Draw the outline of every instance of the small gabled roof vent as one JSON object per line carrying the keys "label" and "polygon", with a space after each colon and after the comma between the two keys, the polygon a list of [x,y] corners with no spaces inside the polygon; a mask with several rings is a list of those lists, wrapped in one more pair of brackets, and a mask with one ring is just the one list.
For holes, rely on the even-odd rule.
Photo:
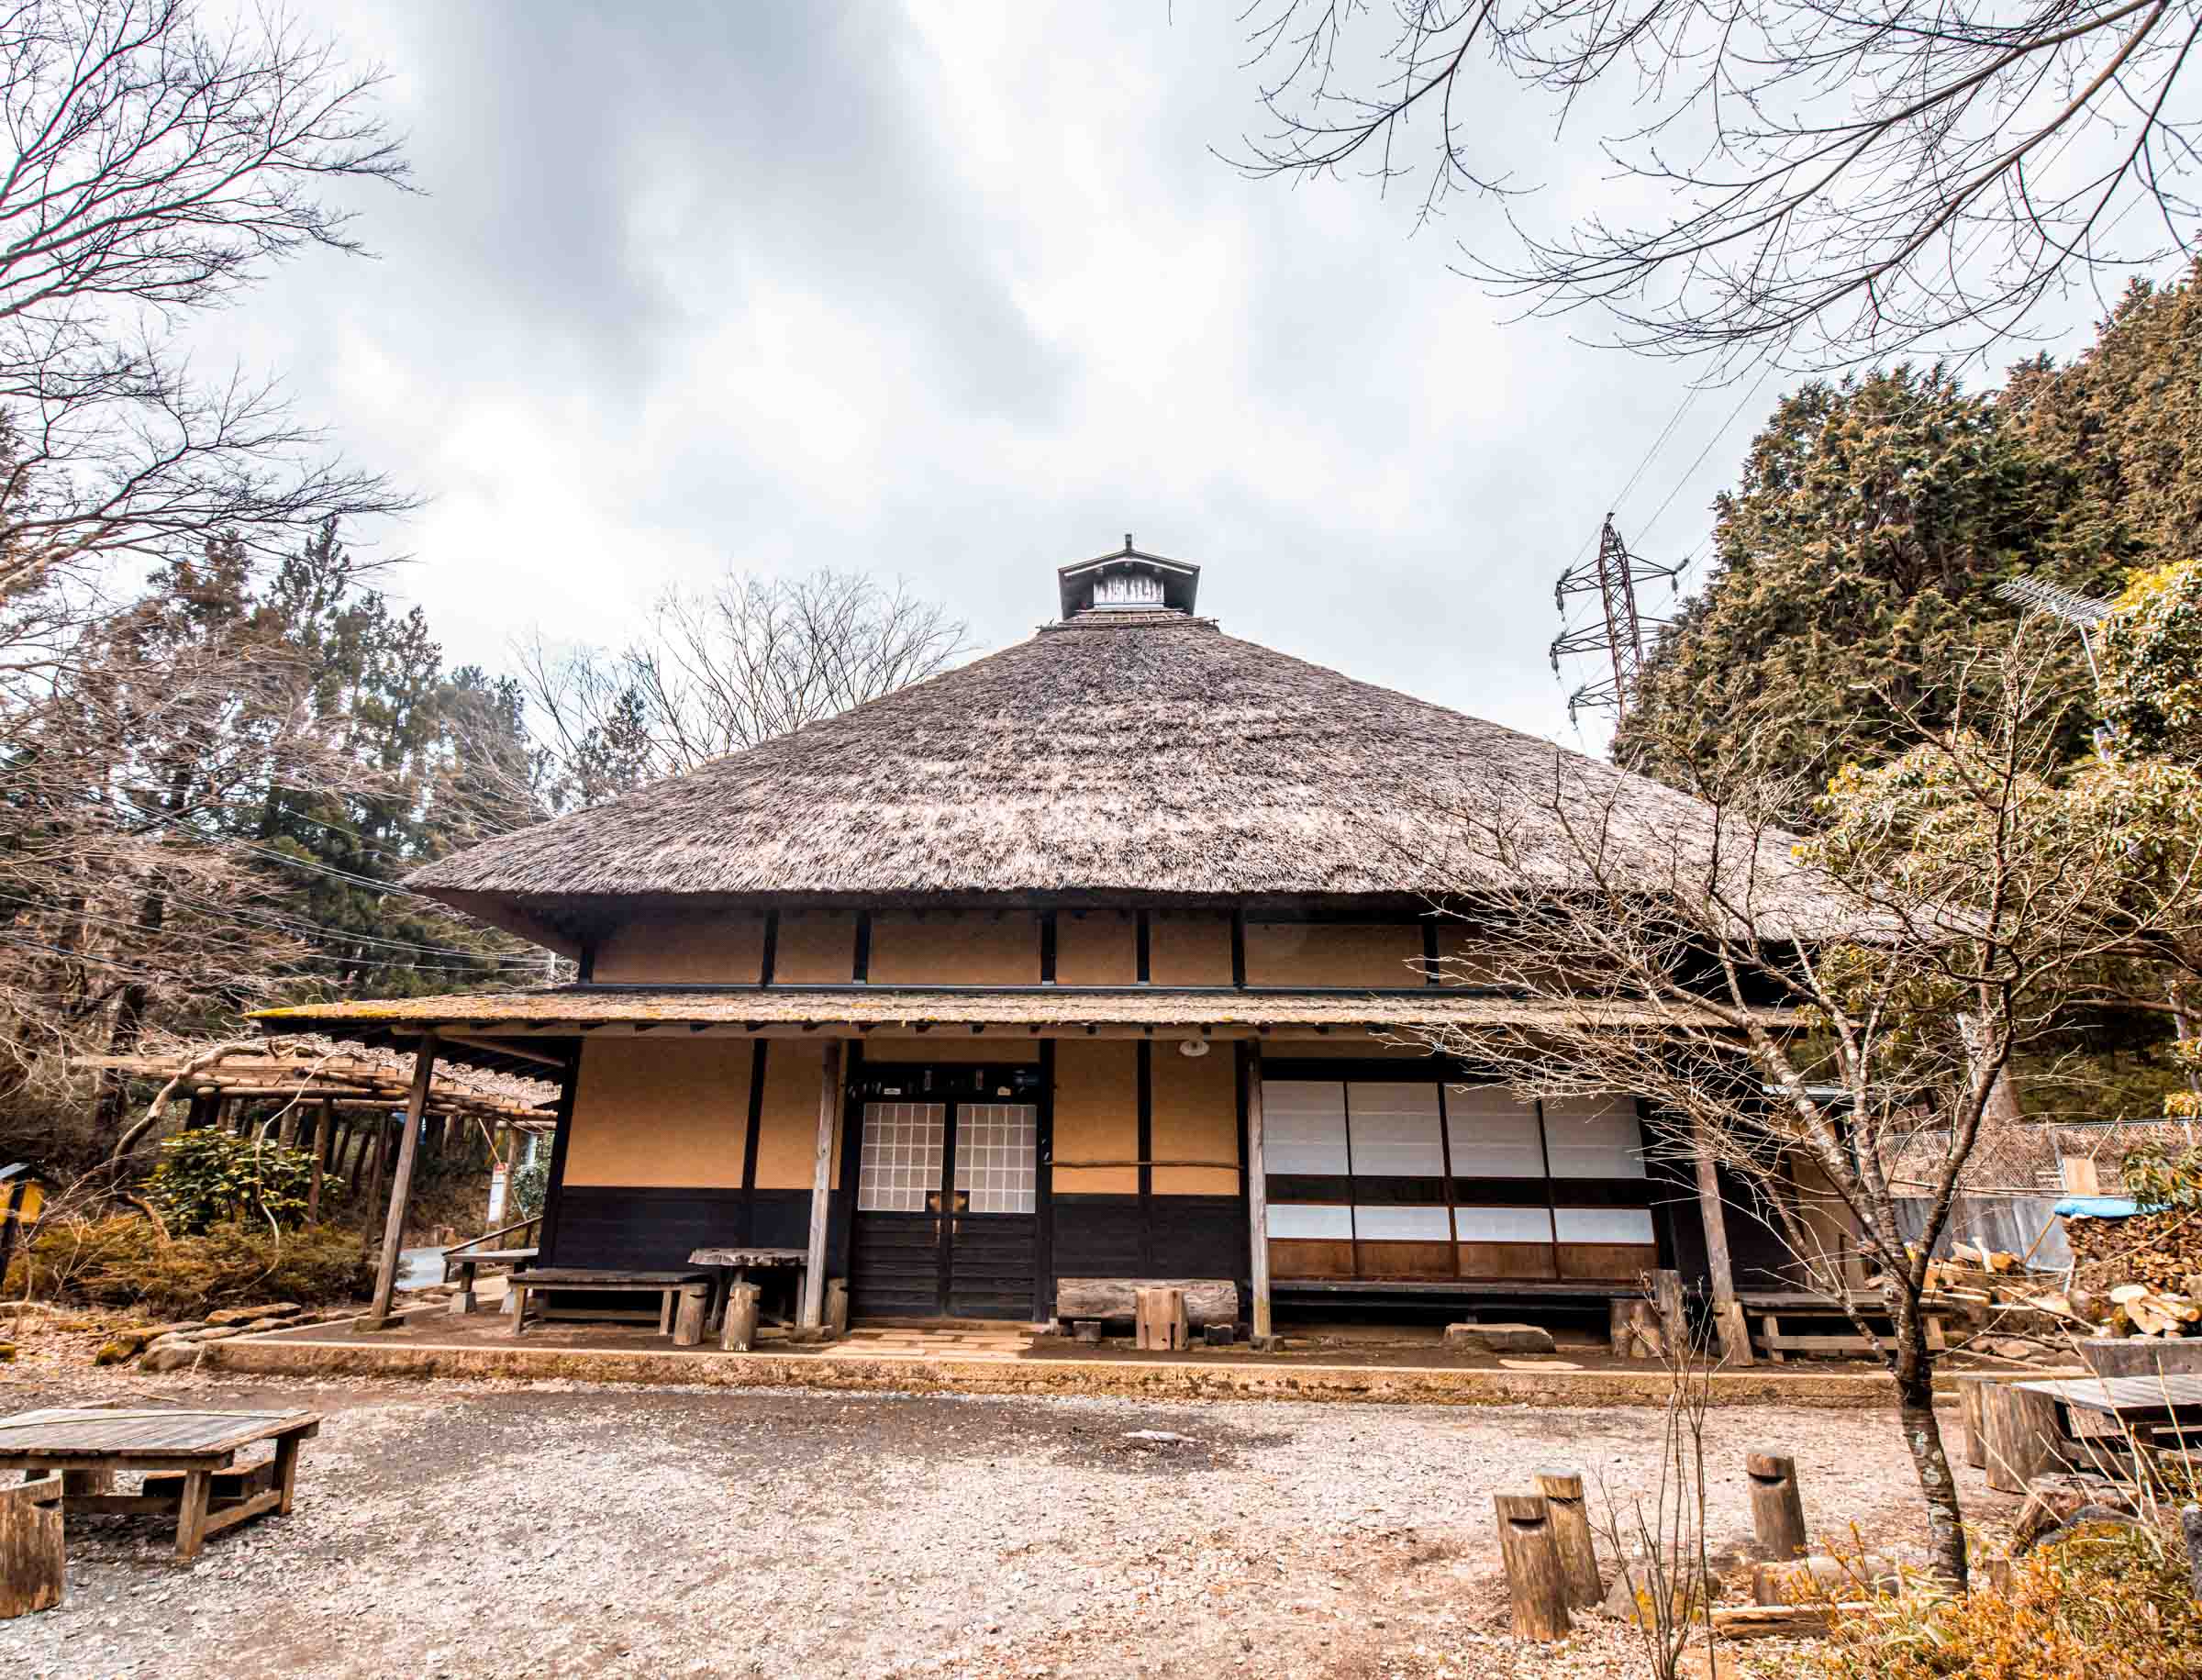
{"label": "small gabled roof vent", "polygon": [[1121,551],[1058,568],[1062,617],[1067,619],[1083,613],[1177,611],[1190,616],[1195,609],[1200,569],[1197,565],[1137,551],[1129,532]]}

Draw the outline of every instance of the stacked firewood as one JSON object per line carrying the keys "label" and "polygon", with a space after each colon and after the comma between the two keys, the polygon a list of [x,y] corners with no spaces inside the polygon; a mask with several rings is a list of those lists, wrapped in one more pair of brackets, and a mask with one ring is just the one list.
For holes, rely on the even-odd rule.
{"label": "stacked firewood", "polygon": [[2084,1287],[2105,1292],[2117,1285],[2141,1284],[2165,1294],[2192,1294],[2189,1280],[2202,1275],[2202,1216],[2192,1210],[2170,1209],[2119,1220],[2069,1216],[2063,1222],[2075,1263],[2075,1277]]}

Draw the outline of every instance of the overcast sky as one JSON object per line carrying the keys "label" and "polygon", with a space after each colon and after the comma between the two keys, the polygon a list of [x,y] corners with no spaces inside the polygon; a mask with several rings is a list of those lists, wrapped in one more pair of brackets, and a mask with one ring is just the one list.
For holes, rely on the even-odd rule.
{"label": "overcast sky", "polygon": [[[1214,156],[1260,123],[1237,6],[917,4],[595,6],[329,0],[305,14],[393,72],[385,107],[405,132],[423,196],[364,199],[373,263],[317,255],[292,266],[207,334],[207,352],[286,372],[304,411],[330,424],[349,452],[428,499],[388,543],[417,557],[397,587],[425,604],[450,658],[501,666],[517,632],[616,641],[662,584],[741,568],[855,567],[904,577],[969,620],[983,649],[1017,640],[1054,611],[1052,568],[1123,540],[1203,566],[1201,606],[1232,633],[1555,740],[1603,745],[1596,719],[1575,736],[1548,662],[1554,573],[1577,555],[1688,389],[1686,369],[1573,344],[1560,323],[1518,321],[1447,269],[1474,213],[1422,233],[1368,185],[1249,182]],[[1662,559],[1703,550],[1710,495],[1729,479],[1778,380],[1728,425],[1742,389],[1699,395],[1619,507],[1625,534]],[[1592,165],[1539,153],[1535,122],[1495,98],[1538,177],[1587,195]]]}

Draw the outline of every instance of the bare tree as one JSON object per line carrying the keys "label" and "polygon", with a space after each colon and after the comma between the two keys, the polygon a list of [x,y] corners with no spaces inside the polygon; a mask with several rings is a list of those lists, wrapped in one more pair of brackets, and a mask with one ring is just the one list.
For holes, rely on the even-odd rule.
{"label": "bare tree", "polygon": [[[1759,773],[1742,748],[1692,756],[1700,807],[1652,820],[1611,769],[1562,754],[1524,817],[1518,787],[1446,811],[1463,888],[1446,908],[1473,923],[1473,951],[1457,975],[1539,1002],[1538,1025],[1466,1025],[1428,1034],[1430,1043],[1536,1096],[1633,1092],[1648,1104],[1666,1152],[1717,1163],[1753,1194],[1815,1287],[1847,1304],[1889,1372],[1927,1508],[1937,1568],[1962,1581],[1967,1560],[1959,1502],[1933,1411],[1932,1355],[1921,1307],[1928,1257],[1948,1222],[1961,1176],[2011,1059],[2104,1005],[2103,975],[2196,949],[2196,777],[2181,772],[2175,818],[2131,795],[2165,767],[2063,773],[2056,741],[2067,698],[2023,641],[1997,659],[1986,715],[1964,711],[1889,767],[1837,778],[1820,835],[1802,843],[1777,824],[1795,791]],[[1853,1297],[1846,1249],[1881,1282],[1893,1332],[1879,1334]],[[1925,1217],[1907,1230],[1898,1196],[1920,1196]],[[1962,674],[1960,691],[1980,692],[1978,673]]]}
{"label": "bare tree", "polygon": [[369,106],[381,72],[346,68],[333,49],[268,11],[203,28],[194,0],[19,0],[0,16],[0,114],[14,152],[0,178],[0,602],[111,557],[165,558],[221,532],[270,552],[334,516],[392,513],[406,504],[381,477],[345,467],[269,382],[238,375],[197,381],[172,335],[185,317],[231,302],[272,264],[312,246],[358,252],[350,213],[324,195],[347,181],[406,182],[398,144]]}
{"label": "bare tree", "polygon": [[554,760],[562,804],[584,806],[793,730],[939,673],[965,650],[966,626],[898,582],[887,586],[863,573],[823,569],[795,580],[729,571],[706,589],[668,591],[656,602],[647,635],[622,650],[552,647],[538,634],[517,649],[521,681],[539,735]]}
{"label": "bare tree", "polygon": [[[2202,19],[2195,0],[2065,0],[2013,7],[1961,0],[1758,0],[1707,7],[1690,0],[1641,0],[1620,7],[1550,0],[1262,0],[1249,15],[1272,130],[1248,140],[1240,164],[1258,176],[1362,171],[1385,183],[1417,177],[1425,217],[1462,192],[1506,199],[1514,249],[1464,248],[1466,272],[1540,312],[1606,311],[1623,343],[1663,352],[1768,350],[1819,364],[1865,360],[1933,338],[1993,342],[2063,287],[2157,268],[2192,248],[2197,112],[2188,73]],[[1605,178],[1597,197],[1568,193],[1573,225],[1552,233],[1533,228],[1515,169],[1521,124],[1491,116],[1509,80],[1549,113],[1559,135],[1587,121],[1598,130],[1581,164]]]}

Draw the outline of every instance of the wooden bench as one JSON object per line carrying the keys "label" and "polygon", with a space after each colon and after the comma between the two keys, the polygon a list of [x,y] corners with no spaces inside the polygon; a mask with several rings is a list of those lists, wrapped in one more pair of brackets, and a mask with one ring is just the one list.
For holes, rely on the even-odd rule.
{"label": "wooden bench", "polygon": [[533,1310],[538,1318],[589,1319],[656,1323],[660,1334],[672,1334],[675,1346],[695,1346],[701,1342],[705,1315],[712,1283],[711,1274],[700,1271],[652,1272],[571,1267],[517,1270],[509,1279],[511,1333],[516,1339],[523,1333],[529,1313],[529,1296],[546,1294],[657,1294],[661,1298],[657,1312],[603,1307],[561,1308],[538,1306]]}
{"label": "wooden bench", "polygon": [[[286,1515],[292,1507],[300,1443],[318,1433],[318,1414],[86,1408],[40,1410],[0,1419],[0,1464],[18,1465],[32,1477],[61,1470],[64,1512],[173,1515],[176,1525],[176,1556],[194,1558],[207,1537],[270,1512]],[[273,1458],[239,1471],[232,1468],[238,1451],[264,1440],[273,1444]],[[132,1496],[111,1491],[117,1471],[147,1471],[144,1488]]]}
{"label": "wooden bench", "polygon": [[[1783,1363],[1789,1354],[1870,1358],[1875,1350],[1849,1317],[1843,1303],[1832,1296],[1800,1291],[1743,1293],[1739,1296],[1744,1311],[1758,1320],[1752,1345],[1774,1363]],[[1928,1348],[1940,1352],[1946,1345],[1944,1320],[1953,1313],[1946,1305],[1923,1301],[1920,1307]],[[1852,1301],[1867,1319],[1894,1326],[1890,1309],[1882,1296],[1874,1296]],[[1800,1333],[1795,1327],[1800,1318],[1813,1328]]]}
{"label": "wooden bench", "polygon": [[528,1233],[540,1224],[539,1215],[486,1233],[469,1241],[447,1248],[442,1254],[445,1283],[450,1283],[456,1270],[461,1290],[453,1299],[451,1310],[456,1316],[473,1313],[476,1308],[475,1281],[480,1267],[501,1265],[517,1269],[539,1258],[539,1249],[533,1246],[511,1245],[501,1247],[486,1246],[516,1233]]}

